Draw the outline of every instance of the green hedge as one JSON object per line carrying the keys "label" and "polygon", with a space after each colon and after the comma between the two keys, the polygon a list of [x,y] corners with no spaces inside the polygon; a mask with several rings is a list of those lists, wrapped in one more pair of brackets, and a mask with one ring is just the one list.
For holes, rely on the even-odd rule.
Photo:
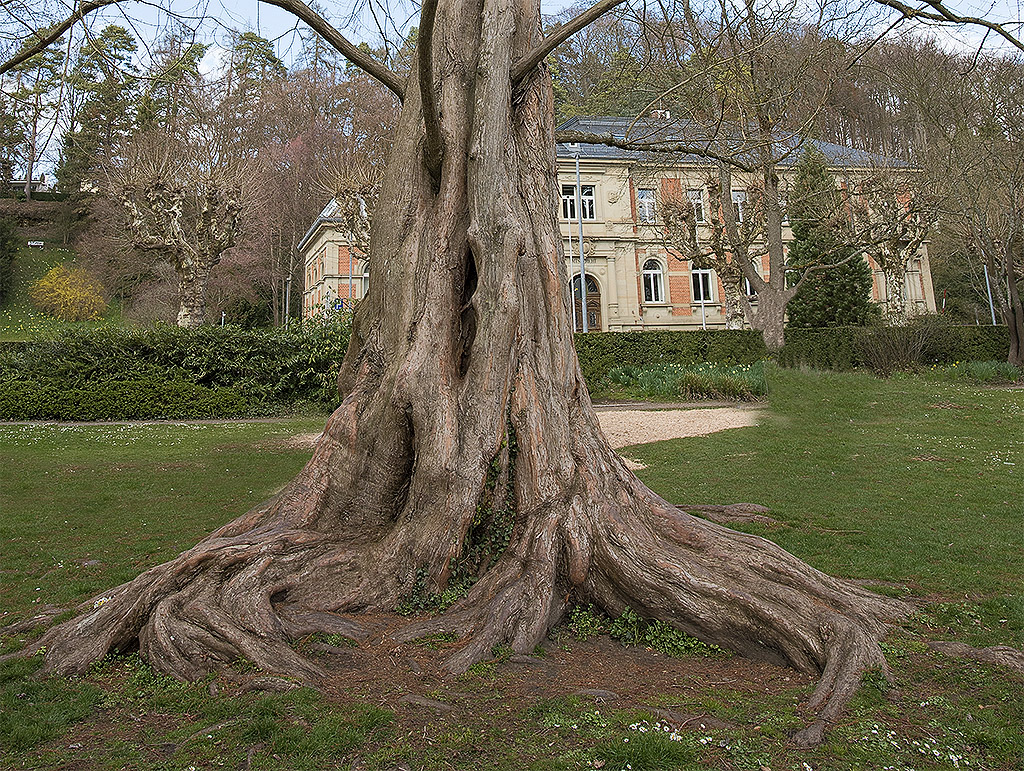
{"label": "green hedge", "polygon": [[[230,327],[204,327],[193,331],[167,326],[146,330],[107,328],[65,333],[33,341],[0,344],[0,420],[81,420],[238,417],[278,413],[305,404],[328,411],[338,405],[337,372],[349,341],[349,317],[341,315],[322,317],[289,330],[248,331]],[[1006,360],[1009,342],[1006,327],[953,327],[931,319],[900,329],[866,328],[787,329],[785,346],[777,358],[782,365],[844,370],[867,365],[877,368],[879,359],[894,359],[912,349],[914,360],[925,364],[977,360]],[[699,330],[577,334],[576,345],[584,375],[592,391],[606,387],[611,368],[711,362],[726,365],[745,365],[768,358],[761,336],[755,331]]]}
{"label": "green hedge", "polygon": [[254,408],[238,390],[227,387],[208,388],[180,380],[147,379],[130,381],[114,381],[67,388],[53,381],[11,381],[0,383],[0,416],[9,420],[51,420],[70,421],[227,418],[247,416]]}
{"label": "green hedge", "polygon": [[955,326],[946,324],[934,317],[927,317],[903,328],[868,327],[842,327],[818,329],[786,329],[785,345],[776,358],[782,366],[806,366],[819,369],[847,370],[868,365],[875,348],[893,337],[914,337],[919,347],[918,363],[925,364],[967,361],[1006,360],[1009,350],[1009,335],[1006,326]]}
{"label": "green hedge", "polygon": [[612,368],[619,366],[641,367],[656,364],[691,364],[709,362],[732,365],[752,363],[767,358],[767,352],[760,333],[749,330],[697,330],[685,331],[610,332],[577,334],[575,338],[577,351],[584,377],[591,389],[601,383]]}
{"label": "green hedge", "polygon": [[230,327],[203,327],[192,331],[165,326],[144,330],[107,327],[85,331],[70,331],[32,341],[0,344],[0,420],[42,419],[77,420],[232,417],[273,414],[305,403],[328,411],[339,404],[336,384],[338,369],[347,347],[350,328],[348,316],[336,315],[305,323],[290,330],[242,330]]}

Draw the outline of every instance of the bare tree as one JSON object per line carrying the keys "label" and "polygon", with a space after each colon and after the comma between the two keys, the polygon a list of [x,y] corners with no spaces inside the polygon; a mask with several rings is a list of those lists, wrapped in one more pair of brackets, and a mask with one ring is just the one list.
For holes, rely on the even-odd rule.
{"label": "bare tree", "polygon": [[927,174],[924,181],[937,198],[939,220],[945,239],[967,257],[966,264],[982,304],[987,306],[989,297],[1008,329],[1010,339],[1009,362],[1024,364],[1024,310],[1019,287],[1024,278],[1024,114],[1024,91],[1021,86],[1022,64],[1019,56],[978,54],[970,56],[942,51],[933,45],[923,45],[891,71],[893,86],[905,93],[917,111],[922,132],[917,150]]}
{"label": "bare tree", "polygon": [[864,670],[886,665],[878,643],[890,622],[910,612],[905,604],[820,573],[770,542],[687,514],[643,486],[600,432],[574,352],[557,220],[552,91],[543,60],[553,47],[617,3],[604,0],[548,37],[541,37],[539,2],[425,0],[411,75],[405,80],[351,43],[299,0],[274,0],[306,20],[344,54],[394,92],[403,104],[370,232],[370,257],[377,274],[355,316],[351,342],[339,379],[344,402],[331,417],[308,465],[283,491],[177,557],[85,604],[77,618],[55,627],[30,645],[51,672],[80,672],[108,651],[134,645],[159,670],[181,678],[196,678],[241,656],[266,669],[313,680],[324,675],[318,664],[300,655],[287,640],[319,630],[359,634],[358,611],[390,608],[409,593],[462,585],[467,594],[444,613],[410,624],[396,634],[404,639],[437,632],[457,632],[465,642],[446,662],[451,671],[462,671],[501,643],[530,651],[575,602],[591,602],[615,616],[628,607],[746,655],[823,674],[809,705],[818,716],[796,739],[814,744],[858,687]]}
{"label": "bare tree", "polygon": [[176,323],[182,327],[197,327],[205,322],[207,287],[212,269],[219,263],[223,252],[235,244],[239,215],[243,208],[243,170],[236,166],[212,163],[200,145],[191,141],[182,142],[156,129],[136,139],[122,165],[108,175],[108,192],[124,209],[129,234],[134,248],[158,255],[174,267],[178,282],[179,310]]}
{"label": "bare tree", "polygon": [[907,273],[912,261],[920,257],[920,250],[935,222],[936,204],[934,197],[924,194],[909,174],[889,169],[880,169],[858,184],[856,191],[850,191],[853,216],[862,239],[872,244],[870,254],[882,273],[885,286],[885,295],[882,305],[884,322],[889,326],[902,326],[909,320],[906,293]]}

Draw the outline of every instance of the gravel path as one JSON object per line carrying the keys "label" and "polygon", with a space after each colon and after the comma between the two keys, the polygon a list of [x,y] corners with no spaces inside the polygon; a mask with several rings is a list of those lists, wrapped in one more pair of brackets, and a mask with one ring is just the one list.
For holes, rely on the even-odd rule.
{"label": "gravel path", "polygon": [[[618,405],[597,405],[597,415],[602,429],[613,448],[677,438],[705,435],[727,429],[752,426],[758,423],[762,406],[754,405],[702,408],[664,409],[670,405],[639,404],[626,410]],[[292,447],[311,447],[321,434],[298,434],[284,441]]]}
{"label": "gravel path", "polygon": [[606,409],[598,412],[599,422],[612,447],[616,448],[669,439],[705,435],[727,429],[757,425],[760,415],[760,407],[725,407],[701,409],[677,409],[655,410],[631,409]]}

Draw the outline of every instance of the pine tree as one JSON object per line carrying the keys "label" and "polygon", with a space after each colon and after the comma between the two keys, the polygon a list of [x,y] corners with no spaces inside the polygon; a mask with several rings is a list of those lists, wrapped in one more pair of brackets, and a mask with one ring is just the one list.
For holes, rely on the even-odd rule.
{"label": "pine tree", "polygon": [[136,41],[125,28],[110,24],[98,34],[87,39],[79,51],[71,79],[71,86],[75,96],[72,129],[65,136],[60,159],[56,172],[61,189],[74,193],[90,178],[104,159],[110,158],[117,148],[135,129],[138,109],[138,79],[134,74],[131,59],[137,47]]}
{"label": "pine tree", "polygon": [[[35,54],[10,70],[14,77],[11,99],[14,107],[13,113],[17,123],[16,133],[23,138],[23,154],[26,183],[25,188],[25,197],[31,199],[31,186],[36,164],[45,149],[45,125],[54,118],[59,106],[60,85],[64,58],[58,45]],[[32,36],[22,44],[26,48],[34,43],[36,36]]]}
{"label": "pine tree", "polygon": [[816,271],[808,277],[787,307],[789,327],[805,327],[863,326],[878,314],[870,299],[872,272],[866,261],[860,257],[851,257],[854,249],[846,242],[842,200],[824,155],[814,147],[807,150],[797,165],[789,210],[789,217],[794,239],[789,251],[788,264],[798,270],[816,265],[840,265]]}

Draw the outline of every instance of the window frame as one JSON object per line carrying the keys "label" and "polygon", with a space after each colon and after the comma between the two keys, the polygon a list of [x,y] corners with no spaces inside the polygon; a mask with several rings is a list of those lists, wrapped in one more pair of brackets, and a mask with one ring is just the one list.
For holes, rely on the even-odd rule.
{"label": "window frame", "polygon": [[[643,264],[641,271],[641,283],[643,304],[659,305],[668,303],[665,278],[665,268],[661,261],[656,258],[647,258]],[[648,268],[652,263],[657,268]],[[648,295],[649,289],[651,290],[649,300]],[[651,283],[647,282],[650,277]]]}
{"label": "window frame", "polygon": [[636,204],[637,222],[640,224],[653,224],[656,222],[657,210],[655,191],[653,188],[637,188]]}
{"label": "window frame", "polygon": [[[715,290],[714,271],[711,269],[691,269],[691,300],[693,304],[702,305],[715,304]],[[700,290],[701,298],[697,297],[698,280],[700,281],[701,291]],[[705,287],[707,290],[706,297],[704,291]]]}
{"label": "window frame", "polygon": [[[576,184],[561,184],[561,219],[570,222],[578,221],[576,210]],[[580,197],[583,221],[596,221],[596,186],[592,184],[580,184]]]}
{"label": "window frame", "polygon": [[704,209],[704,204],[703,189],[699,188],[691,188],[686,191],[687,200],[689,200],[694,216],[694,221],[697,225],[706,223],[706,219]]}
{"label": "window frame", "polygon": [[744,214],[748,200],[748,189],[737,189],[731,191],[730,195],[734,210],[735,217],[737,224],[743,223],[745,220]]}

